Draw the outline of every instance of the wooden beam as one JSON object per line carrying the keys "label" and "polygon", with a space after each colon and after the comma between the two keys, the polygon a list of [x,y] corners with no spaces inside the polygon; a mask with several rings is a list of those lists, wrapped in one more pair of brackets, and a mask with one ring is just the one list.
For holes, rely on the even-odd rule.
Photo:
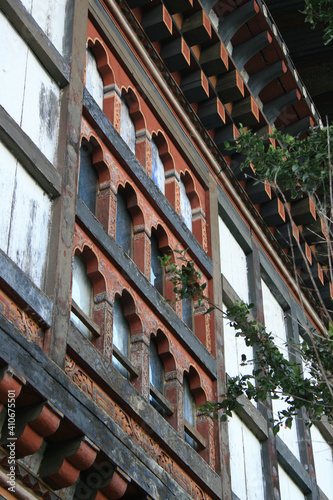
{"label": "wooden beam", "polygon": [[228,54],[224,46],[220,41],[211,46],[201,52],[199,61],[207,77],[208,76],[219,75],[227,72],[229,68],[229,61]]}
{"label": "wooden beam", "polygon": [[193,0],[164,0],[164,3],[172,15],[173,14],[189,10],[193,8]]}
{"label": "wooden beam", "polygon": [[240,124],[240,123],[246,126],[251,126],[256,125],[259,121],[259,110],[258,106],[251,95],[241,100],[234,104],[232,110],[232,117],[236,123]]}
{"label": "wooden beam", "polygon": [[61,191],[62,179],[59,173],[45,156],[30,138],[12,118],[2,106],[0,106],[0,139],[4,144],[13,154],[35,180],[51,198],[55,198],[59,196]]}
{"label": "wooden beam", "polygon": [[234,48],[232,52],[232,58],[238,68],[243,68],[250,59],[256,54],[263,49],[272,42],[272,38],[268,31],[264,31],[256,36]]}
{"label": "wooden beam", "polygon": [[1,9],[28,46],[46,69],[50,75],[61,88],[65,87],[69,83],[70,67],[62,56],[58,52],[44,32],[33,18],[27,11],[22,3],[18,0],[1,0]]}
{"label": "wooden beam", "polygon": [[246,3],[242,6],[237,8],[232,12],[226,16],[221,19],[220,18],[218,32],[224,44],[226,45],[230,42],[232,38],[236,33],[244,24],[258,13],[260,9],[256,1],[252,0],[252,1]]}
{"label": "wooden beam", "polygon": [[283,74],[287,72],[288,68],[284,61],[281,60],[268,67],[250,76],[248,82],[248,86],[253,96],[257,97],[262,90],[271,82]]}
{"label": "wooden beam", "polygon": [[161,4],[151,10],[144,13],[141,22],[141,24],[151,41],[153,42],[165,39],[172,35],[173,27],[172,17],[168,12],[166,8],[163,4]]}
{"label": "wooden beam", "polygon": [[129,373],[131,378],[135,378],[139,376],[139,371],[122,352],[114,345],[113,346],[113,355]]}
{"label": "wooden beam", "polygon": [[309,130],[309,128],[315,125],[315,122],[312,117],[308,116],[282,129],[281,132],[285,135],[290,134],[288,135],[296,136],[300,134],[304,133]]}
{"label": "wooden beam", "polygon": [[313,222],[317,219],[316,207],[314,202],[309,196],[299,201],[293,202],[291,206],[291,214],[293,219],[297,225],[305,225],[309,224]]}
{"label": "wooden beam", "polygon": [[233,142],[239,135],[239,133],[236,127],[233,123],[231,123],[219,128],[215,131],[214,140],[214,141],[222,153],[222,154],[227,155],[231,155],[235,153],[235,150],[227,151],[224,145],[224,142]]}
{"label": "wooden beam", "polygon": [[206,447],[206,441],[203,437],[197,430],[195,427],[193,427],[184,417],[184,427],[186,434],[188,434],[198,445],[200,450]]}
{"label": "wooden beam", "polygon": [[296,102],[301,99],[301,92],[297,89],[293,89],[293,90],[274,99],[263,106],[263,114],[265,115],[269,122],[274,123],[278,117],[283,111]]}
{"label": "wooden beam", "polygon": [[199,105],[197,113],[200,119],[205,126],[209,129],[214,129],[225,124],[225,109],[222,103],[218,97],[213,98],[208,100]]}
{"label": "wooden beam", "polygon": [[268,202],[261,205],[260,214],[268,226],[276,226],[281,224],[285,222],[286,218],[285,209],[283,203],[277,198],[273,199]]}
{"label": "wooden beam", "polygon": [[182,25],[181,31],[187,43],[191,46],[204,43],[210,40],[212,36],[212,30],[210,21],[204,10],[200,10],[194,14],[186,19],[185,20]]}
{"label": "wooden beam", "polygon": [[190,66],[190,57],[191,59],[190,49],[183,37],[179,37],[170,41],[169,41],[162,46],[160,55],[163,60],[167,66],[170,72],[179,71],[183,70]]}
{"label": "wooden beam", "polygon": [[151,3],[154,0],[127,0],[127,2],[130,8],[142,7],[143,6]]}
{"label": "wooden beam", "polygon": [[201,101],[207,99],[209,96],[209,85],[208,80],[202,70],[197,70],[185,76],[182,80],[180,86],[186,97],[191,103]]}
{"label": "wooden beam", "polygon": [[72,298],[71,305],[71,310],[74,314],[89,330],[94,336],[94,337],[98,337],[101,335],[100,331],[100,327],[86,314],[84,312]]}
{"label": "wooden beam", "polygon": [[243,97],[245,92],[243,80],[237,70],[232,70],[234,71],[230,71],[225,75],[219,77],[215,88],[218,95],[222,102],[225,103],[237,101]]}
{"label": "wooden beam", "polygon": [[247,183],[245,189],[253,204],[259,204],[264,203],[272,199],[272,190],[270,184],[267,182],[262,183],[255,180],[250,179]]}

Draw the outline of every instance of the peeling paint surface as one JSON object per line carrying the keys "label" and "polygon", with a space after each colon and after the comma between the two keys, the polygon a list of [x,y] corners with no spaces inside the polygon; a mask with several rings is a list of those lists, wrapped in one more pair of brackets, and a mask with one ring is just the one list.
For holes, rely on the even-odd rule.
{"label": "peeling paint surface", "polygon": [[130,115],[128,106],[124,99],[121,99],[121,118],[120,135],[132,152],[135,154],[136,144],[136,135],[135,126],[133,121]]}
{"label": "peeling paint surface", "polygon": [[190,231],[192,231],[192,213],[191,204],[189,199],[186,193],[186,191],[184,183],[180,180],[179,182],[180,188],[180,197],[181,213],[181,217],[183,221]]}
{"label": "peeling paint surface", "polygon": [[160,158],[159,154],[158,149],[154,141],[151,141],[152,157],[152,178],[155,183],[162,192],[164,195],[165,191],[165,177],[164,166]]}
{"label": "peeling paint surface", "polygon": [[325,493],[329,500],[333,500],[333,454],[331,445],[325,440],[319,430],[313,425],[310,429],[311,435],[313,452],[315,465],[315,469],[317,482],[321,489]]}
{"label": "peeling paint surface", "polygon": [[93,53],[89,48],[86,51],[86,85],[85,83],[87,89],[101,109],[103,109],[104,91],[104,85],[102,77],[99,71],[98,71],[96,59]]}
{"label": "peeling paint surface", "polygon": [[41,150],[51,163],[55,163],[58,140],[60,105],[60,91],[57,85],[50,77],[38,60],[28,48],[4,16],[0,14],[0,26],[2,53],[0,65],[0,103],[4,108]]}
{"label": "peeling paint surface", "polygon": [[31,279],[39,288],[43,288],[43,284],[47,258],[51,209],[51,202],[46,194],[25,170],[12,154],[0,143],[0,247]]}
{"label": "peeling paint surface", "polygon": [[238,416],[234,414],[228,421],[229,442],[230,450],[230,462],[232,491],[242,500],[261,500],[265,497],[264,493],[261,457],[261,444],[254,435],[245,425]]}
{"label": "peeling paint surface", "polygon": [[302,492],[287,474],[279,464],[278,470],[280,486],[280,496],[281,500],[291,500],[289,499],[298,500],[304,500],[305,498]]}
{"label": "peeling paint surface", "polygon": [[45,33],[60,53],[63,54],[63,41],[65,30],[65,24],[66,6],[67,0],[21,0],[26,9],[33,17],[40,27]]}
{"label": "peeling paint surface", "polygon": [[[270,290],[266,283],[262,279],[262,288],[263,302],[265,321],[265,325],[268,331],[273,333],[274,341],[282,353],[289,359],[288,351],[286,345],[287,337],[286,326],[284,316],[284,311]],[[300,456],[298,441],[297,428],[295,422],[294,422],[291,429],[280,427],[279,435],[298,460]],[[278,411],[282,411],[287,408],[287,404],[279,400],[272,400],[273,412],[276,419],[278,415]]]}

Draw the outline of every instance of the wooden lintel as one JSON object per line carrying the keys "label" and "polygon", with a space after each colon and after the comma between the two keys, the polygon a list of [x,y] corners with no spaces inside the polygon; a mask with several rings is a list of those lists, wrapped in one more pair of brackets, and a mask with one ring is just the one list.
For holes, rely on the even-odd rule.
{"label": "wooden lintel", "polygon": [[207,129],[214,129],[221,126],[225,123],[225,109],[218,97],[215,97],[206,101],[199,105],[198,112],[197,112],[200,119]]}
{"label": "wooden lintel", "polygon": [[223,103],[225,103],[237,101],[243,97],[244,97],[244,83],[237,70],[233,70],[222,76],[218,80],[216,86],[216,91],[219,97]]}
{"label": "wooden lintel", "polygon": [[98,337],[101,335],[100,328],[92,319],[88,316],[84,312],[72,298],[71,306],[71,310],[79,319],[90,331],[94,336],[94,337]]}
{"label": "wooden lintel", "polygon": [[164,3],[172,15],[179,12],[183,12],[192,8],[193,6],[193,0],[164,0]]}
{"label": "wooden lintel", "polygon": [[265,104],[263,108],[263,112],[269,122],[274,123],[280,114],[290,106],[297,102],[302,97],[300,91],[297,89],[293,89],[293,90],[280,96]]}
{"label": "wooden lintel", "polygon": [[257,105],[252,96],[249,96],[234,104],[232,110],[232,116],[236,123],[241,123],[246,126],[251,126],[256,125],[259,121],[259,109]]}
{"label": "wooden lintel", "polygon": [[225,17],[220,19],[218,32],[224,44],[227,45],[232,38],[235,34],[241,27],[244,24],[257,14],[260,10],[258,5],[256,1],[253,0],[246,3],[242,6],[237,8],[232,12]]}
{"label": "wooden lintel", "polygon": [[272,42],[272,38],[268,31],[264,31],[251,39],[239,45],[234,48],[232,53],[232,57],[235,63],[238,68],[243,68],[248,61],[256,54],[263,49]]}
{"label": "wooden lintel", "polygon": [[206,99],[209,95],[209,84],[207,78],[201,70],[197,70],[187,75],[182,79],[180,87],[189,101],[190,102],[198,102]]}
{"label": "wooden lintel", "polygon": [[184,424],[185,432],[198,444],[201,449],[206,447],[206,441],[200,433],[185,419],[184,420]]}
{"label": "wooden lintel", "polygon": [[141,21],[142,26],[145,30],[151,41],[158,41],[167,38],[172,34],[173,26],[172,18],[163,4],[161,4],[146,13],[145,12]]}
{"label": "wooden lintel", "polygon": [[214,75],[219,75],[227,72],[229,67],[229,61],[228,54],[224,45],[220,42],[219,42],[202,51],[200,55],[200,63],[205,73],[208,77]]}
{"label": "wooden lintel", "polygon": [[212,30],[209,18],[203,10],[200,10],[188,18],[184,20],[181,31],[187,43],[191,46],[209,41],[212,35]]}
{"label": "wooden lintel", "polygon": [[190,49],[183,37],[179,37],[162,45],[161,56],[168,68],[170,72],[179,71],[183,70],[190,65]]}

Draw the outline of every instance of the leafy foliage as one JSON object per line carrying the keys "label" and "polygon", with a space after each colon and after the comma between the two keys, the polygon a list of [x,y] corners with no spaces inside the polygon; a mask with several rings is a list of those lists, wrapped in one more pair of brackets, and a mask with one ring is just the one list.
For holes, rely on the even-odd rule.
{"label": "leafy foliage", "polygon": [[306,16],[305,21],[310,23],[313,29],[321,22],[324,26],[324,32],[323,39],[326,46],[329,43],[333,40],[333,13],[332,0],[305,0],[305,8],[303,12]]}
{"label": "leafy foliage", "polygon": [[[273,432],[277,434],[282,424],[290,428],[298,410],[304,407],[307,411],[309,416],[309,423],[326,415],[331,421],[333,414],[333,403],[332,390],[327,384],[327,376],[331,378],[333,371],[333,329],[331,325],[327,339],[318,333],[315,337],[317,343],[309,346],[305,341],[298,345],[293,344],[293,350],[297,350],[298,360],[289,360],[280,351],[274,342],[274,336],[265,329],[262,325],[252,318],[251,313],[252,304],[248,305],[243,302],[236,302],[225,311],[212,304],[204,294],[206,283],[200,284],[201,274],[195,267],[194,262],[186,257],[186,250],[175,250],[182,265],[171,262],[170,256],[164,256],[160,259],[162,266],[169,266],[171,273],[171,280],[174,286],[175,301],[190,297],[196,297],[198,301],[203,302],[207,304],[206,314],[214,310],[219,310],[235,329],[235,335],[243,337],[246,345],[254,347],[254,359],[250,361],[253,365],[252,374],[232,377],[227,380],[226,391],[221,397],[221,401],[209,402],[197,409],[201,412],[217,419],[221,411],[221,421],[226,421],[228,416],[232,416],[232,411],[240,409],[241,405],[238,398],[243,395],[257,402],[265,402],[269,395],[274,399],[280,399],[286,402],[286,408],[279,412],[278,418],[274,422]],[[307,374],[304,373],[303,366],[307,368]],[[321,358],[319,364],[318,357],[319,351]],[[325,377],[323,377],[322,367],[325,371]]]}
{"label": "leafy foliage", "polygon": [[[236,144],[225,143],[226,148],[247,155],[242,168],[254,166],[257,181],[268,181],[279,186],[282,191],[290,191],[292,197],[297,198],[304,192],[311,195],[316,193],[328,200],[329,196],[328,188],[329,184],[330,172],[327,150],[327,128],[314,127],[311,135],[306,140],[288,135],[284,135],[280,132],[276,131],[261,137],[242,127]],[[283,146],[276,149],[273,144],[265,145],[270,139],[278,141]],[[329,138],[333,137],[333,127],[332,124],[329,128]]]}

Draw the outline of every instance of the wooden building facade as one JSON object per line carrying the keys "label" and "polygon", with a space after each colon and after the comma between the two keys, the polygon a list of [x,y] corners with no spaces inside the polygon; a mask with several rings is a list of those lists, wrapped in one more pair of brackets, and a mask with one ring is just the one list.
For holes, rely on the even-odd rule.
{"label": "wooden building facade", "polygon": [[4,498],[44,499],[264,500],[333,499],[332,427],[324,423],[309,429],[300,415],[292,430],[284,429],[274,438],[270,419],[280,408],[276,403],[256,406],[245,400],[242,413],[223,423],[197,413],[194,407],[217,398],[224,392],[226,376],[239,374],[241,356],[247,349],[217,312],[205,315],[203,305],[189,299],[169,306],[174,297],[168,268],[162,271],[157,257],[168,253],[176,262],[178,249],[188,249],[214,304],[228,306],[237,299],[255,303],[255,317],[273,331],[282,350],[288,338],[298,339],[305,321],[322,330],[318,306],[301,259],[298,271],[303,281],[301,308],[290,259],[290,247],[301,241],[326,306],[331,308],[333,288],[325,271],[326,258],[316,252],[313,231],[322,231],[311,198],[292,203],[293,240],[289,242],[287,209],[270,186],[254,183],[254,173],[240,170],[242,156],[225,151],[224,141],[237,138],[240,123],[262,133],[275,127],[291,134],[306,133],[310,126],[322,121],[293,64],[285,44],[263,0],[2,0],[0,7],[1,58],[0,63],[0,205],[0,424],[1,428],[0,493]]}

